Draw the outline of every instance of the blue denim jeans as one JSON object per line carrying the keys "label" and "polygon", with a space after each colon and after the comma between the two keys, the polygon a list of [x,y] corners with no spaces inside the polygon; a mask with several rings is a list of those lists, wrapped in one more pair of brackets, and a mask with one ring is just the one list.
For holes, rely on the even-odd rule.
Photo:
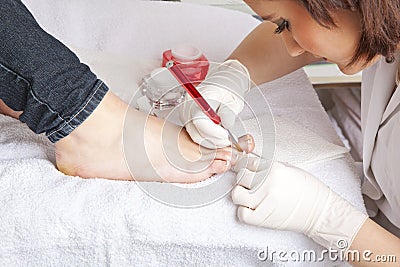
{"label": "blue denim jeans", "polygon": [[59,41],[44,31],[21,1],[17,0],[0,0],[0,98],[13,110],[23,112],[19,119],[28,125],[31,130],[38,134],[45,133],[50,141],[55,142],[68,135],[86,119],[95,109],[108,91],[108,87],[92,73],[88,66],[80,62],[76,55]]}

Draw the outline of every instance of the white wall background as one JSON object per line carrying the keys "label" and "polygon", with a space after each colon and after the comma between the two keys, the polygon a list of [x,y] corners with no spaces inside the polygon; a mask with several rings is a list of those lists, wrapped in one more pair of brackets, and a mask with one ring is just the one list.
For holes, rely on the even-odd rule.
{"label": "white wall background", "polygon": [[237,10],[252,14],[254,14],[254,12],[241,0],[181,0],[181,2],[189,3],[193,3],[205,5],[210,5],[223,7],[235,10]]}

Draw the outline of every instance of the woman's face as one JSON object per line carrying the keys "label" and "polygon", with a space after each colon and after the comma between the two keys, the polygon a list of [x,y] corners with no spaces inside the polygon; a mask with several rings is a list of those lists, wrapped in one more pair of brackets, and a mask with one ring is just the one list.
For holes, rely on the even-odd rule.
{"label": "woman's face", "polygon": [[[330,29],[324,27],[314,20],[303,5],[296,0],[244,0],[256,13],[264,19],[279,25],[286,21],[289,29],[284,29],[281,34],[289,54],[294,57],[306,52],[308,52],[319,58],[323,58],[330,62],[336,63],[344,74],[353,74],[358,72],[365,68],[363,62],[358,62],[349,66],[348,65],[351,61],[357,49],[361,34],[360,18],[357,13],[345,10],[341,10],[335,13],[331,14],[337,26]],[[377,56],[372,63],[371,61],[367,66],[372,64],[377,58]]]}

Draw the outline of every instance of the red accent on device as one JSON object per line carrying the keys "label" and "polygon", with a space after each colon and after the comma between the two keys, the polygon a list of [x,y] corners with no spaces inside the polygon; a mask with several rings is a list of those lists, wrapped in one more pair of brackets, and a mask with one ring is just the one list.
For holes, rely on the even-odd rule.
{"label": "red accent on device", "polygon": [[[211,107],[196,88],[186,76],[183,72],[184,71],[180,69],[181,65],[171,64],[172,65],[166,64],[166,66],[176,78],[184,88],[187,92],[199,106],[207,116],[209,118],[217,125],[221,124],[221,119],[220,117]],[[172,63],[171,60],[170,63]]]}
{"label": "red accent on device", "polygon": [[209,62],[203,53],[199,58],[192,61],[184,61],[180,59],[173,56],[171,50],[163,51],[162,66],[165,67],[168,62],[172,60],[176,65],[180,65],[181,70],[192,83],[197,84],[201,83],[205,78],[207,74],[209,67]]}

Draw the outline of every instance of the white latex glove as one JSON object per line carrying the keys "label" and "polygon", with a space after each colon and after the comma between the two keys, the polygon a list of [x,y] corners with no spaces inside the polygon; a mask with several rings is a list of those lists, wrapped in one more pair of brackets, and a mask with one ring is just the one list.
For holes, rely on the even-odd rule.
{"label": "white latex glove", "polygon": [[[250,89],[251,83],[248,71],[246,67],[236,60],[227,60],[209,73],[206,78],[197,88],[202,95],[214,110],[221,118],[223,126],[228,129],[233,126],[238,113],[240,113],[244,106],[242,98],[246,92]],[[195,142],[209,148],[219,148],[229,146],[230,142],[227,131],[225,129],[211,121],[198,106],[188,94],[180,109],[180,117],[181,121],[185,126],[187,131],[193,140]]]}
{"label": "white latex glove", "polygon": [[240,172],[245,168],[253,170],[255,172],[262,171],[268,168],[270,163],[266,160],[252,155],[250,154],[246,154],[245,152],[239,153],[241,152],[235,152],[233,155],[237,157],[234,161],[235,164],[232,166],[230,170],[236,173]]}
{"label": "white latex glove", "polygon": [[237,173],[238,185],[232,190],[232,198],[235,204],[240,205],[238,209],[238,216],[241,222],[273,229],[290,230],[304,233],[317,243],[327,248],[340,249],[348,249],[367,216],[359,211],[348,202],[334,192],[314,176],[298,168],[275,161],[268,170],[257,172],[244,168]]}

